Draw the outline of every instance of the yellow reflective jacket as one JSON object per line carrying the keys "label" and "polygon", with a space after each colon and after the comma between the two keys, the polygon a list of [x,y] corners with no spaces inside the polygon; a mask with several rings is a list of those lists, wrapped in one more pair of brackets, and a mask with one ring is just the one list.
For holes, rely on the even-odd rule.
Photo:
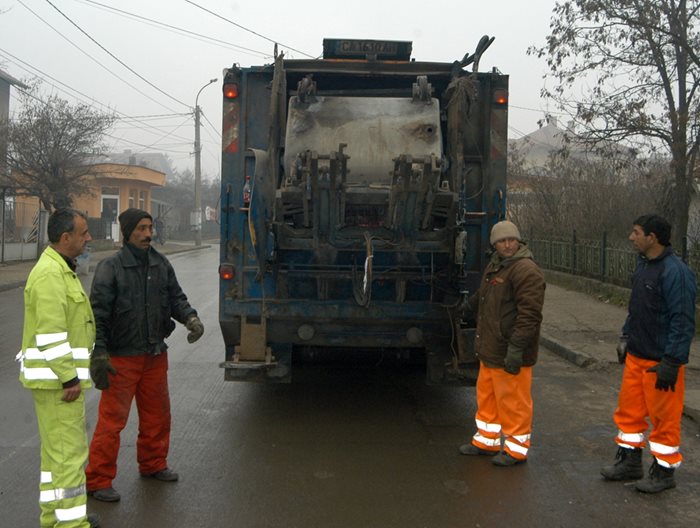
{"label": "yellow reflective jacket", "polygon": [[22,348],[17,358],[20,362],[20,380],[27,389],[62,389],[64,383],[78,377],[82,388],[90,388],[89,364],[95,338],[95,323],[89,300],[77,276],[70,268],[62,256],[49,246],[43,253],[29,275],[24,292],[24,323]]}

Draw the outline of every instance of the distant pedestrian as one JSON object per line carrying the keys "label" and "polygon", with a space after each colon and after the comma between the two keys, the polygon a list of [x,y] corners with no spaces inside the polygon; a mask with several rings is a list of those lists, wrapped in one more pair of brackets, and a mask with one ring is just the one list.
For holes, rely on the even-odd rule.
{"label": "distant pedestrian", "polygon": [[477,312],[475,351],[480,361],[480,369],[476,385],[477,409],[475,418],[477,429],[470,443],[459,447],[463,455],[481,455],[494,456],[493,463],[499,466],[510,466],[526,461],[530,444],[533,410],[531,392],[532,366],[536,364],[545,288],[544,275],[533,259],[532,253],[522,241],[517,226],[510,221],[501,221],[493,226],[489,239],[495,251],[485,271],[478,291],[469,298],[469,308]]}
{"label": "distant pedestrian", "polygon": [[616,439],[618,450],[615,464],[601,468],[601,473],[606,480],[635,480],[643,478],[642,449],[646,444],[647,417],[652,426],[648,439],[653,460],[647,477],[635,483],[636,490],[648,493],[656,493],[675,487],[674,470],[681,465],[682,457],[680,452],[681,422],[684,398],[684,366],[688,361],[690,345],[695,332],[695,316],[696,280],[693,273],[682,260],[675,255],[670,244],[671,226],[664,218],[654,215],[646,215],[635,219],[629,239],[639,255],[632,282],[629,310],[618,346],[618,358],[625,366],[614,420],[619,430]]}
{"label": "distant pedestrian", "polygon": [[165,223],[161,216],[157,216],[154,221],[154,227],[155,231],[154,240],[160,244],[161,246],[165,244],[166,240],[166,228]]}
{"label": "distant pedestrian", "polygon": [[102,391],[98,420],[90,447],[89,462],[86,472],[88,493],[97,500],[112,502],[120,500],[120,494],[111,486],[116,474],[121,432],[126,425],[132,403],[135,397],[139,420],[139,431],[137,443],[137,460],[141,475],[163,481],[178,481],[178,475],[168,467],[167,458],[169,450],[171,419],[167,374],[168,364],[166,339],[175,328],[174,319],[185,325],[189,332],[187,339],[191,344],[202,336],[204,329],[195,309],[190,305],[178,282],[170,262],[151,246],[153,227],[151,214],[131,207],[118,216],[125,246],[115,254],[101,261],[96,268],[90,296],[96,323],[96,344],[90,368],[96,387]]}
{"label": "distant pedestrian", "polygon": [[76,273],[76,259],[85,249],[86,245],[91,239],[85,215],[77,210],[64,208],[53,212],[48,221],[48,236],[50,244],[43,252],[27,279],[24,292],[24,326],[21,351],[18,355],[21,383],[32,392],[41,444],[40,485],[40,526],[45,527],[83,528],[99,526],[98,517],[86,513],[85,463],[88,456],[84,391],[90,387],[89,368],[90,352],[94,346],[95,328],[93,315],[89,302]]}

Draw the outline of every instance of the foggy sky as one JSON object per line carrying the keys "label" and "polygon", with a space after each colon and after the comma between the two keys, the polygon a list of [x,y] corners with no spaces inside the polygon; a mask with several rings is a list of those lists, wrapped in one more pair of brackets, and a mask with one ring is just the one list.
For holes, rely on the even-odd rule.
{"label": "foggy sky", "polygon": [[[322,52],[322,39],[334,37],[405,40],[413,41],[413,59],[451,62],[472,51],[483,34],[497,37],[480,61],[481,72],[495,67],[510,76],[509,137],[516,138],[533,131],[549,107],[539,96],[547,66],[544,61],[526,55],[527,47],[544,44],[555,0],[448,1],[412,2],[381,0],[281,2],[277,0],[235,1],[177,0],[0,0],[0,68],[18,79],[44,78],[43,94],[53,93],[71,101],[80,100],[137,120],[119,119],[107,139],[111,151],[164,152],[179,170],[194,169],[194,122],[192,114],[198,90],[214,77],[219,80],[202,91],[198,101],[204,115],[201,132],[203,178],[219,177],[220,157],[221,91],[222,70],[236,63],[243,66],[271,63],[275,41],[288,58],[318,57]],[[207,36],[215,41],[189,35],[175,28]],[[167,29],[143,19],[150,19],[175,27]],[[11,110],[18,110],[15,93],[11,98]]]}

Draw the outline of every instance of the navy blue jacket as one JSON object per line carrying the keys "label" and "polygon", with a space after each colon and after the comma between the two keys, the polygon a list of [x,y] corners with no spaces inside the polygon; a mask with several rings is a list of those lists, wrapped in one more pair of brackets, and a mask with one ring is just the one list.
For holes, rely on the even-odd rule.
{"label": "navy blue jacket", "polygon": [[642,255],[639,259],[632,280],[632,289],[629,305],[629,312],[623,328],[623,333],[628,339],[628,351],[636,357],[659,361],[663,358],[675,365],[687,364],[690,345],[695,332],[695,302],[697,285],[695,275],[679,257],[674,254],[672,249],[669,245],[657,258],[649,259]]}

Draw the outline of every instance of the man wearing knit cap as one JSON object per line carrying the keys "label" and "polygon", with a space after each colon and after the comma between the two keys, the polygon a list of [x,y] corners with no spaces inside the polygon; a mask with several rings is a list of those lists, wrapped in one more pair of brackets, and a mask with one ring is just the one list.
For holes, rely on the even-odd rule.
{"label": "man wearing knit cap", "polygon": [[92,285],[90,299],[95,318],[96,330],[95,348],[91,358],[90,371],[96,388],[102,390],[98,420],[90,447],[88,466],[86,470],[88,495],[105,502],[118,502],[121,496],[112,486],[120,443],[120,434],[127,422],[132,401],[135,397],[139,419],[139,431],[137,443],[137,459],[141,476],[163,481],[178,481],[178,475],[168,467],[167,458],[169,448],[171,419],[167,375],[168,364],[166,339],[176,327],[173,319],[185,325],[189,332],[187,339],[191,344],[202,336],[204,329],[196,311],[190,305],[178,282],[170,262],[151,246],[154,222],[147,211],[131,208],[124,211],[119,217],[124,243],[122,249],[98,264]]}
{"label": "man wearing knit cap", "polygon": [[478,291],[469,298],[469,308],[477,314],[475,352],[480,361],[480,369],[476,385],[477,409],[475,418],[477,430],[470,443],[459,447],[463,455],[480,455],[493,456],[493,465],[510,466],[526,461],[530,444],[533,407],[531,394],[532,366],[536,364],[545,288],[544,276],[526,245],[522,242],[518,227],[510,221],[502,221],[495,224],[491,230],[490,241],[495,251],[486,269]]}

